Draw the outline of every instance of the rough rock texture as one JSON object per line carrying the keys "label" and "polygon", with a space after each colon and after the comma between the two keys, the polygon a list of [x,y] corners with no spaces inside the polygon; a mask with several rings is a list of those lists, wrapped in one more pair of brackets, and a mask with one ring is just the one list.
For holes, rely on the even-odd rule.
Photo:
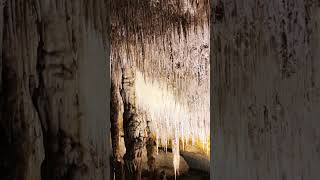
{"label": "rough rock texture", "polygon": [[[174,157],[172,152],[169,152],[159,151],[159,153],[154,156],[155,158],[155,168],[160,171],[164,171],[165,175],[168,177],[174,177],[175,174],[173,164],[173,159]],[[180,163],[178,173],[179,176],[181,176],[185,174],[189,171],[189,166],[188,164],[182,156],[180,156]],[[142,159],[142,163],[143,169],[147,170],[149,168],[148,161],[147,153],[144,151],[143,150]]]}
{"label": "rough rock texture", "polygon": [[145,146],[146,138],[146,124],[143,119],[141,115],[140,115],[136,106],[135,83],[135,73],[134,68],[129,66],[125,66],[122,71],[122,84],[121,95],[123,100],[124,108],[123,119],[124,137],[126,152],[123,158],[125,165],[125,179],[140,180],[142,171],[142,151]]}
{"label": "rough rock texture", "polygon": [[320,91],[320,25],[320,1],[308,0],[259,0],[245,0],[241,1],[227,0],[214,0],[212,4],[211,33],[211,73],[213,86],[211,100],[213,109],[212,116],[213,137],[211,141],[213,152],[212,158],[214,165],[212,169],[214,179],[223,179],[230,180],[235,179],[266,180],[274,179],[293,180],[303,179],[314,180],[319,178],[320,123],[319,119]]}
{"label": "rough rock texture", "polygon": [[143,0],[119,0],[110,2],[113,10],[111,13],[112,63],[121,61],[121,64],[132,64],[147,77],[165,84],[165,88],[169,88],[174,93],[176,97],[183,96],[178,100],[187,99],[188,103],[200,98],[199,95],[205,93],[209,95],[208,89],[209,85],[209,15],[209,0]]}
{"label": "rough rock texture", "polygon": [[[149,162],[148,169],[152,172],[157,165],[154,145],[162,142],[161,146],[167,147],[168,139],[187,136],[193,135],[193,139],[200,138],[200,134],[203,139],[209,137],[209,46],[209,0],[118,0],[111,2],[112,10],[111,14],[112,66],[112,73],[116,71],[117,63],[121,64],[122,67],[126,65],[135,67],[137,71],[136,103],[133,97],[127,99],[123,95],[124,103],[124,131],[126,147],[125,163],[133,164],[138,166],[140,162],[140,153],[144,143],[139,133],[143,134],[144,125],[138,124],[143,121],[140,112],[136,114],[136,108],[140,111],[145,111],[150,117],[144,119],[151,122],[149,126],[151,130],[146,142]],[[114,147],[118,148],[118,129],[114,128],[113,132]],[[131,85],[129,81],[126,87],[122,86],[122,91],[132,95]],[[112,104],[115,110],[119,109],[115,100]],[[113,116],[113,124],[119,124],[117,118]],[[112,93],[112,98],[116,100],[117,93]],[[156,137],[156,141],[150,138],[151,134]],[[116,149],[113,154],[119,154]],[[170,169],[174,167],[171,161]],[[156,97],[161,97],[159,101]],[[193,111],[192,116],[189,112]]]}
{"label": "rough rock texture", "polygon": [[[122,179],[123,173],[123,159],[122,159],[124,152],[125,146],[124,148],[124,143],[123,138],[121,138],[122,133],[123,135],[123,103],[122,98],[120,92],[122,88],[122,75],[121,68],[119,63],[113,63],[115,64],[111,64],[111,104],[110,108],[111,130],[112,143],[113,161],[112,161],[114,169],[115,179]],[[115,66],[117,67],[112,67]]]}
{"label": "rough rock texture", "polygon": [[188,164],[190,168],[194,170],[201,171],[205,172],[209,174],[210,172],[210,160],[207,156],[200,153],[192,152],[183,151],[182,153],[181,151],[181,155]]}
{"label": "rough rock texture", "polygon": [[107,95],[109,91],[107,77],[109,69],[107,64],[109,52],[108,27],[108,0],[98,0],[85,1],[49,0],[42,1],[34,0],[10,0],[5,3],[0,0],[0,51],[2,56],[0,60],[0,160],[0,179],[9,180],[29,180],[52,179],[56,180],[89,179],[101,180],[109,178],[108,159],[110,143],[108,137],[108,102]]}
{"label": "rough rock texture", "polygon": [[146,145],[147,155],[149,171],[154,172],[156,168],[155,165],[156,165],[155,160],[156,152],[158,147],[156,145],[156,140],[153,136],[152,138],[152,133],[150,127],[148,126],[152,123],[149,121],[147,121],[147,134]]}
{"label": "rough rock texture", "polygon": [[113,10],[111,13],[112,39],[114,47],[122,43],[120,42],[139,44],[140,42],[147,43],[160,36],[160,37],[165,38],[167,32],[171,33],[176,30],[181,36],[187,36],[188,32],[193,30],[193,25],[197,26],[197,25],[201,26],[204,24],[208,23],[209,16],[208,16],[210,8],[208,8],[209,2],[210,0],[157,0],[119,0],[115,1],[111,1],[111,9]]}
{"label": "rough rock texture", "polygon": [[120,93],[122,84],[121,82],[122,78],[122,74],[119,62],[114,69],[112,67],[111,80],[111,123],[112,145],[113,151],[113,155],[116,160],[119,161],[121,160],[120,147],[120,134],[122,129],[122,125],[123,117],[122,118],[123,111],[123,105],[122,98]]}

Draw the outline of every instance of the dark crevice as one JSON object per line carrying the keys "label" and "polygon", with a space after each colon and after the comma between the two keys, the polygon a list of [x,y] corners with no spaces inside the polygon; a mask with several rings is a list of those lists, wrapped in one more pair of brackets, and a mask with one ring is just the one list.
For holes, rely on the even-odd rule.
{"label": "dark crevice", "polygon": [[48,130],[46,125],[47,115],[48,113],[44,107],[40,107],[44,105],[39,103],[43,101],[44,95],[44,81],[42,73],[44,69],[45,68],[43,63],[42,62],[44,58],[44,54],[43,50],[44,44],[42,32],[43,28],[43,24],[38,19],[37,21],[37,29],[39,37],[39,41],[37,49],[37,60],[36,69],[38,81],[38,87],[35,88],[33,93],[32,94],[32,101],[35,108],[37,112],[41,127],[43,136],[43,144],[45,152],[44,156],[44,160],[41,165],[41,178],[44,180],[47,178],[44,175],[45,167],[44,169],[44,164],[46,164],[48,156],[48,152],[47,149],[48,145],[47,138],[48,140],[47,134],[47,130]]}
{"label": "dark crevice", "polygon": [[220,23],[224,20],[225,15],[224,10],[224,5],[223,1],[219,0],[217,3],[216,7],[215,8],[215,22]]}
{"label": "dark crevice", "polygon": [[8,5],[3,8],[3,26],[0,28],[3,28],[3,40],[2,44],[3,44],[1,51],[2,55],[0,69],[1,67],[0,92],[0,155],[0,180],[9,180],[21,177],[23,174],[18,174],[16,170],[23,168],[23,158],[19,150],[21,150],[21,140],[19,140],[19,134],[14,132],[13,122],[18,119],[10,114],[16,109],[13,109],[16,104],[16,100],[13,101],[12,98],[16,92],[16,85],[17,75],[14,70],[10,67],[12,62],[8,57],[8,49],[7,45],[10,38],[10,34],[8,31],[9,20],[8,15]]}

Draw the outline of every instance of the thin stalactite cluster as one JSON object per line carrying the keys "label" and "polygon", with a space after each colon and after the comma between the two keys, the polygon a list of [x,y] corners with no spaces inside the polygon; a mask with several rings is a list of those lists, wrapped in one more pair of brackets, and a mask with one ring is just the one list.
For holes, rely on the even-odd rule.
{"label": "thin stalactite cluster", "polygon": [[[115,62],[128,63],[132,66],[136,67],[147,76],[162,81],[166,82],[172,91],[175,87],[178,96],[180,90],[184,89],[183,82],[187,80],[202,80],[209,77],[209,59],[207,54],[205,59],[200,57],[204,52],[209,53],[209,28],[208,24],[209,20],[210,8],[208,0],[120,0],[111,3],[111,58],[112,66],[115,66]],[[187,59],[193,55],[198,56],[192,59]]]}
{"label": "thin stalactite cluster", "polygon": [[209,22],[209,0],[119,0],[111,3],[111,22],[112,32],[111,37],[113,41],[126,41],[135,42],[138,40],[146,40],[146,38],[152,38],[165,35],[167,31],[172,31],[171,27],[176,27],[180,34],[180,28],[186,37],[188,31],[191,31],[191,25],[200,25]]}
{"label": "thin stalactite cluster", "polygon": [[[209,134],[209,78],[210,74],[209,53],[210,46],[209,41],[209,0],[120,0],[111,2],[111,76],[121,77],[121,73],[115,69],[120,65],[122,67],[129,66],[135,69],[137,76],[135,77],[137,98],[134,103],[140,111],[147,112],[149,118],[142,121],[150,121],[151,134],[155,137],[156,144],[164,147],[173,144],[174,161],[173,161],[175,173],[179,171],[179,154],[181,143],[183,143],[181,149],[184,149],[185,143],[199,141],[204,144],[203,150],[209,150],[207,145]],[[161,106],[161,104],[167,106],[163,108],[154,106]],[[111,83],[120,83],[115,81]],[[116,119],[113,119],[116,125]],[[118,132],[115,136],[119,136]]]}

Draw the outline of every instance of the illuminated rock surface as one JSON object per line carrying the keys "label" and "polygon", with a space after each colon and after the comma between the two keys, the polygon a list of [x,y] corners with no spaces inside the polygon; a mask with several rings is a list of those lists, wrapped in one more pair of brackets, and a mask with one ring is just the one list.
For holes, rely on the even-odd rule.
{"label": "illuminated rock surface", "polygon": [[[209,105],[210,89],[209,85],[210,75],[209,51],[210,47],[209,40],[209,1],[205,0],[193,1],[185,0],[173,1],[169,0],[161,1],[152,1],[146,0],[136,1],[120,0],[111,4],[111,7],[116,10],[111,14],[111,24],[112,28],[111,35],[112,46],[111,47],[111,69],[116,68],[119,63],[122,67],[129,66],[136,70],[136,104],[145,121],[150,121],[151,134],[156,140],[156,148],[161,147],[166,148],[170,147],[174,155],[172,161],[175,172],[179,172],[180,158],[179,152],[188,144],[201,147],[203,151],[209,154],[210,148],[210,118]],[[112,76],[121,76],[116,74]]]}
{"label": "illuminated rock surface", "polygon": [[[156,161],[155,159],[156,164],[156,168],[160,170],[164,170],[166,174],[167,177],[174,177],[175,175],[173,163],[172,164],[174,156],[172,152],[168,152],[166,153],[162,151],[157,155],[156,156]],[[187,163],[182,156],[181,158],[180,156],[179,168],[178,173],[179,175],[183,175],[187,173],[189,171],[189,167]],[[144,154],[143,157],[143,169],[147,169],[148,168],[147,163],[146,154]]]}

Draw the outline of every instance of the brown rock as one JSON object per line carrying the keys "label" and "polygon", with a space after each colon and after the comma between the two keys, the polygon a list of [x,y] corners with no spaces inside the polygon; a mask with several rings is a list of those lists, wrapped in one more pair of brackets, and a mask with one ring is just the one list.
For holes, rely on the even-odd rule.
{"label": "brown rock", "polygon": [[[175,176],[174,175],[173,158],[173,154],[170,152],[164,153],[166,152],[160,151],[159,151],[158,155],[155,156],[155,169],[156,169],[161,172],[162,170],[164,171],[166,176],[169,177]],[[188,172],[189,168],[188,164],[187,163],[181,155],[180,157],[180,165],[178,173],[180,175],[182,175]],[[146,152],[144,150],[143,156],[142,154],[143,169],[147,170],[148,169],[147,158]]]}
{"label": "brown rock", "polygon": [[105,137],[109,128],[108,118],[106,110],[109,110],[107,97],[109,90],[106,76],[108,69],[107,61],[109,52],[105,48],[108,40],[105,35],[107,31],[101,32],[101,26],[107,27],[108,19],[101,18],[107,11],[107,1],[101,0],[83,1],[59,1],[55,0],[37,1],[14,0],[6,1],[0,0],[0,7],[0,103],[0,179],[5,180],[17,179],[22,180],[28,180],[53,179],[57,180],[68,179],[90,179],[100,180],[109,178],[109,167],[108,163],[109,155],[109,139]]}

